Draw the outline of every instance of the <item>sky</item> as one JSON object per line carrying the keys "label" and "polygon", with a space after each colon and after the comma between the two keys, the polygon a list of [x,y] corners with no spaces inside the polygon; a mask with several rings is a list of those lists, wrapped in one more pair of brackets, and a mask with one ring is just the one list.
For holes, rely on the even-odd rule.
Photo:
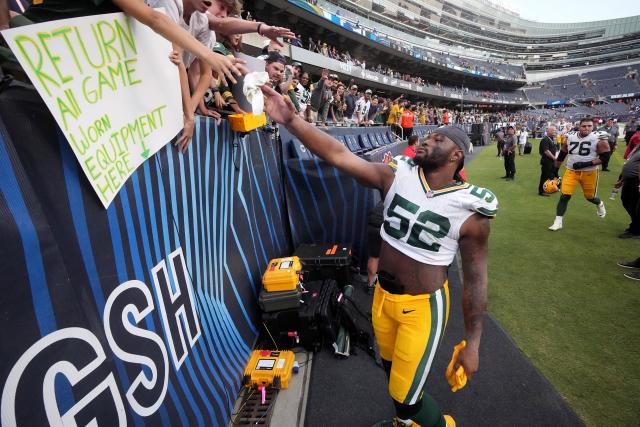
{"label": "sky", "polygon": [[519,12],[522,18],[540,22],[582,22],[616,18],[640,15],[640,0],[608,0],[604,1],[600,0],[514,0],[504,1],[510,8]]}

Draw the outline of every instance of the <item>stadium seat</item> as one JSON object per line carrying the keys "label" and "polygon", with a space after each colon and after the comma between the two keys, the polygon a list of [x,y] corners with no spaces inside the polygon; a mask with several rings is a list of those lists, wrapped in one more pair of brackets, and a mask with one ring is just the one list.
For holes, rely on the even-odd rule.
{"label": "stadium seat", "polygon": [[385,145],[386,145],[386,141],[384,139],[382,134],[378,132],[374,132],[376,133],[371,134],[371,139],[373,139],[376,141],[377,145],[377,147],[381,147]]}
{"label": "stadium seat", "polygon": [[[334,135],[335,138],[346,146],[348,150],[354,152],[353,142],[349,139],[348,140],[348,135]],[[359,147],[357,143],[355,147]]]}
{"label": "stadium seat", "polygon": [[374,148],[375,148],[371,140],[371,135],[364,133],[366,134],[360,134],[359,137],[360,146],[366,151],[368,151]]}
{"label": "stadium seat", "polygon": [[362,153],[364,151],[360,146],[355,135],[345,135],[344,137],[347,146],[351,152],[358,154]]}
{"label": "stadium seat", "polygon": [[374,149],[377,148],[378,148],[384,144],[381,143],[380,134],[379,132],[377,132],[369,134],[369,138]]}

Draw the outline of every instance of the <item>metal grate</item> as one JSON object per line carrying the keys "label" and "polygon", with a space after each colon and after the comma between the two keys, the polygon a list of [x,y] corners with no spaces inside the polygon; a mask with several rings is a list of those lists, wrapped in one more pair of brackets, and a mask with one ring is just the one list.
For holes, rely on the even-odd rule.
{"label": "metal grate", "polygon": [[270,425],[272,415],[278,390],[271,388],[266,389],[265,403],[263,405],[262,400],[261,392],[254,388],[250,389],[244,388],[244,392],[238,413],[233,417],[232,426],[246,426],[251,425],[266,426]]}

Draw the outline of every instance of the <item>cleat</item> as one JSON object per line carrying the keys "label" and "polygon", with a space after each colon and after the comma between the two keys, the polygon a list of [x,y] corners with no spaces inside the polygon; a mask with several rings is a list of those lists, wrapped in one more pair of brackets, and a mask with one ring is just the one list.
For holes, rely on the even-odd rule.
{"label": "cleat", "polygon": [[557,218],[554,222],[548,229],[552,231],[556,231],[562,228],[563,226],[562,220],[557,220]]}
{"label": "cleat", "polygon": [[635,234],[628,231],[625,231],[625,232],[619,235],[618,234],[618,238],[623,239],[640,239],[640,234]]}
{"label": "cleat", "polygon": [[395,417],[391,420],[384,420],[376,423],[371,427],[403,427],[416,426],[418,425],[412,422],[411,420],[409,425],[396,417]]}
{"label": "cleat", "polygon": [[449,415],[445,415],[442,417],[444,417],[446,424],[447,427],[456,427],[456,423],[454,419]]}
{"label": "cleat", "polygon": [[606,215],[606,210],[603,202],[600,202],[600,203],[597,208],[597,215],[602,218],[604,218]]}
{"label": "cleat", "polygon": [[373,427],[394,427],[394,422],[390,420],[385,420],[377,422],[376,423],[371,426]]}
{"label": "cleat", "polygon": [[640,281],[640,272],[631,272],[629,273],[625,273],[624,276],[628,278],[633,280]]}
{"label": "cleat", "polygon": [[617,265],[624,268],[635,269],[640,269],[640,258],[637,259],[632,261],[623,261],[617,262]]}

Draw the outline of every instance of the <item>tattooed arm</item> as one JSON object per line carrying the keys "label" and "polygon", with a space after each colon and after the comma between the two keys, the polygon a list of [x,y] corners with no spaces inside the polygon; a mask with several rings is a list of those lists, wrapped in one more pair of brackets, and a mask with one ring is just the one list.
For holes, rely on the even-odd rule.
{"label": "tattooed arm", "polygon": [[478,370],[479,364],[478,351],[487,304],[487,290],[488,278],[487,269],[488,239],[490,231],[489,218],[474,213],[462,226],[460,232],[460,247],[464,278],[464,287],[462,300],[465,329],[465,338],[467,345],[460,354],[458,361],[465,369],[466,373],[470,376]]}

